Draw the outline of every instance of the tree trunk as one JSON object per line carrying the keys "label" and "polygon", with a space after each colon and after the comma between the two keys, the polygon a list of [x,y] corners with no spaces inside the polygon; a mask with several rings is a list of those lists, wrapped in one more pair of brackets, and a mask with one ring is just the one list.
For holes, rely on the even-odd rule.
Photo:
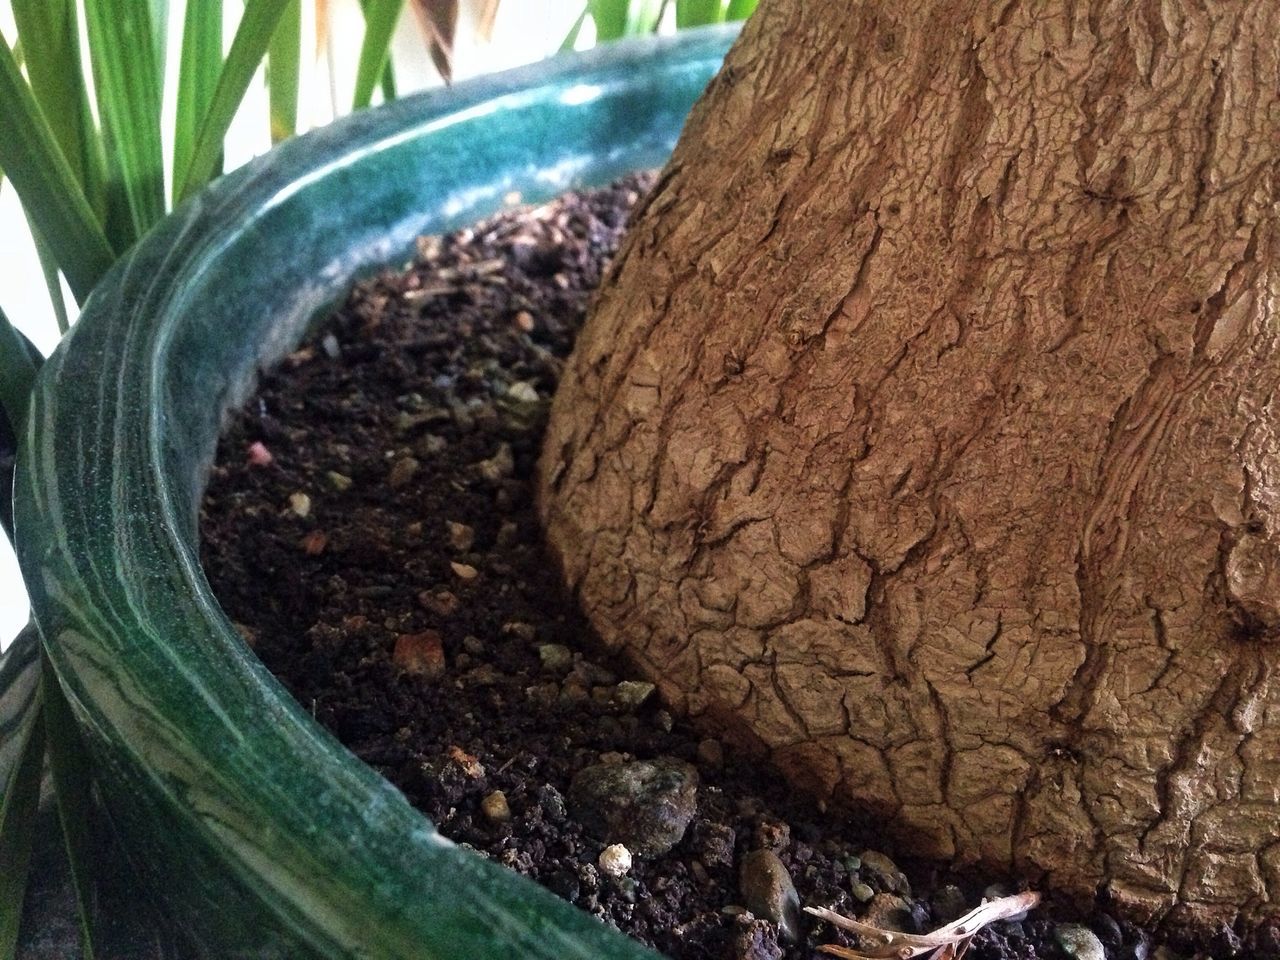
{"label": "tree trunk", "polygon": [[1280,914],[1280,342],[1277,191],[1280,154],[1280,3],[1215,0],[933,0],[855,3],[838,16],[826,0],[765,0],[691,118],[678,148],[612,269],[563,379],[541,464],[541,502],[549,543],[605,644],[632,657],[678,709],[765,749],[786,775],[815,795],[880,817],[914,853],[1012,867],[1046,885],[1088,896],[1101,883],[1133,918],[1195,927]]}

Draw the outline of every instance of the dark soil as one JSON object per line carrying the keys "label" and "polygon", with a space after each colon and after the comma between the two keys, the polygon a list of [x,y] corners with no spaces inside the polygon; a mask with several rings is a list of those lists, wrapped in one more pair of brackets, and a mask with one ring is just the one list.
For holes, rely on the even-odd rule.
{"label": "dark soil", "polygon": [[[916,896],[893,902],[894,877],[874,870],[875,833],[800,800],[755,759],[703,738],[651,696],[640,705],[624,702],[626,667],[602,656],[543,551],[530,484],[551,395],[591,294],[616,248],[630,210],[652,180],[636,176],[604,190],[570,195],[532,211],[516,209],[445,238],[425,238],[408,269],[364,281],[301,349],[263,377],[259,394],[232,422],[219,449],[202,515],[205,568],[220,601],[270,670],[321,723],[397,786],[450,837],[546,885],[561,896],[676,959],[810,958],[817,943],[853,943],[834,928],[803,917],[803,943],[779,945],[778,927],[747,914],[738,876],[745,854],[762,847],[778,854],[804,903],[863,918],[868,911],[912,931],[929,930],[979,902],[989,878],[951,877],[941,868],[904,863]],[[695,817],[670,853],[636,860],[625,877],[608,877],[596,866],[607,837],[592,835],[565,809],[571,781],[585,766],[669,757],[694,763],[700,775]],[[1054,920],[1072,919],[1064,906],[1046,906],[1021,922],[1000,922],[976,937],[970,958],[1067,958]],[[1084,919],[1114,960],[1162,955],[1143,931],[1109,917],[1101,906]],[[1218,958],[1238,951],[1225,932]]]}

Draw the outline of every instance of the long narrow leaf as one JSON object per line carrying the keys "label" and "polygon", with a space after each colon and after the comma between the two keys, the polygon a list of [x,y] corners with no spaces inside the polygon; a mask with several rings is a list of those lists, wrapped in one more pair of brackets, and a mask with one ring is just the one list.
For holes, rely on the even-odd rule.
{"label": "long narrow leaf", "polygon": [[29,626],[0,658],[0,831],[0,933],[0,960],[12,960],[15,952],[34,836],[44,752],[44,730],[40,716],[42,704],[39,685],[40,665],[38,641]]}
{"label": "long narrow leaf", "polygon": [[560,46],[559,51],[566,52],[574,50],[582,29],[589,14],[589,8],[585,5]]}
{"label": "long narrow leaf", "polygon": [[47,124],[8,47],[0,37],[0,127],[0,162],[62,269],[78,301],[82,302],[113,261],[115,256],[92,209]]}
{"label": "long narrow leaf", "polygon": [[69,705],[47,657],[42,664],[41,684],[46,741],[54,787],[57,810],[77,898],[83,958],[93,960],[94,952],[90,915],[92,901],[91,878],[92,848],[88,827],[91,821],[91,775],[89,759]]}
{"label": "long narrow leaf", "polygon": [[393,63],[389,55],[379,79],[379,87],[382,92],[384,102],[390,102],[396,99],[397,95],[397,90]]}
{"label": "long narrow leaf", "polygon": [[190,163],[184,171],[176,172],[175,182],[182,184],[175,194],[178,200],[186,199],[213,176],[227,130],[258,67],[262,62],[275,32],[290,0],[248,0],[217,82],[211,102],[202,122]]}
{"label": "long narrow leaf", "polygon": [[81,62],[78,18],[75,0],[12,0],[11,5],[19,36],[27,55],[26,72],[32,91],[68,164],[99,218],[103,209],[103,157],[89,103]]}
{"label": "long narrow leaf", "polygon": [[676,29],[683,29],[722,22],[726,13],[722,0],[676,0]]}
{"label": "long narrow leaf", "polygon": [[361,48],[357,71],[353,109],[360,109],[370,105],[374,88],[383,74],[388,61],[390,41],[405,0],[368,0],[364,7],[365,33]]}
{"label": "long narrow leaf", "polygon": [[616,40],[626,36],[630,0],[589,0],[588,8],[596,29],[596,39],[598,43]]}
{"label": "long narrow leaf", "polygon": [[297,129],[301,34],[301,0],[289,0],[270,42],[267,59],[267,75],[272,143],[277,143],[294,135]]}
{"label": "long narrow leaf", "polygon": [[[186,4],[177,95],[173,160],[173,186],[175,197],[180,183],[179,175],[189,168],[200,125],[210,106],[222,65],[222,0],[197,0]],[[215,160],[214,171],[219,172],[221,165],[220,160]]]}
{"label": "long narrow leaf", "polygon": [[725,18],[728,21],[733,21],[744,20],[750,16],[756,8],[759,0],[729,0]]}
{"label": "long narrow leaf", "polygon": [[[109,190],[113,187],[126,199],[132,235],[134,240],[165,214],[163,161],[160,129],[161,81],[151,0],[84,0],[98,111],[109,143]],[[128,239],[120,236],[117,245]]]}
{"label": "long narrow leaf", "polygon": [[69,329],[69,315],[63,295],[58,263],[54,254],[27,214],[27,219],[33,242],[41,267],[59,333],[65,334]]}
{"label": "long narrow leaf", "polygon": [[32,386],[40,364],[39,355],[21,333],[11,325],[4,313],[0,309],[0,406],[15,434],[19,434],[25,423]]}

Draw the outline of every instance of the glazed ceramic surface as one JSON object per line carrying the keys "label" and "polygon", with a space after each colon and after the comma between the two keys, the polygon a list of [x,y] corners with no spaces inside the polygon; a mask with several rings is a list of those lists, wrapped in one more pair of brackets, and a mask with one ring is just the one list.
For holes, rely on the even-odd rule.
{"label": "glazed ceramic surface", "polygon": [[654,955],[517,875],[450,844],[382,778],[355,759],[300,708],[249,652],[213,597],[198,562],[197,510],[224,413],[250,395],[257,371],[295,345],[314,313],[340,296],[356,275],[404,256],[416,234],[449,230],[490,214],[512,190],[531,201],[664,162],[691,105],[718,67],[735,31],[721,28],[604,49],[416,97],[360,114],[292,142],[214,184],[158,226],[102,281],[72,333],[42,371],[20,457],[15,496],[19,554],[44,642],[91,748],[106,809],[140,875],[187,942],[183,956],[229,958],[640,958]]}

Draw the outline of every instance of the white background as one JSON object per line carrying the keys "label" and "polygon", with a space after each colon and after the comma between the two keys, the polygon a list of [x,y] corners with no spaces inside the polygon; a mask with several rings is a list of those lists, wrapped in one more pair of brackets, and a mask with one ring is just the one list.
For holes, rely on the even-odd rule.
{"label": "white background", "polygon": [[[454,60],[455,80],[535,61],[556,52],[582,8],[584,0],[502,0],[491,39],[484,43],[473,33],[479,2],[463,0]],[[337,40],[312,60],[308,53],[315,50],[315,4],[304,1],[303,60],[299,118],[301,127],[320,126],[348,108],[363,25],[357,0],[327,0],[335,22],[330,34]],[[58,334],[39,265],[12,184],[0,184],[0,305],[10,320],[46,354],[56,345]],[[260,77],[254,84],[227,137],[225,158],[228,170],[269,148],[266,96]],[[397,84],[400,94],[440,84],[421,40],[421,35],[407,7],[393,43]],[[5,647],[28,620],[27,599],[9,543],[0,535],[0,648]],[[163,130],[171,132],[180,36],[185,0],[171,0],[169,18],[169,37]],[[229,46],[243,6],[237,0],[226,0],[224,42]],[[9,0],[0,1],[0,31],[11,47],[16,35]],[[589,21],[577,45],[586,47],[594,41]]]}

